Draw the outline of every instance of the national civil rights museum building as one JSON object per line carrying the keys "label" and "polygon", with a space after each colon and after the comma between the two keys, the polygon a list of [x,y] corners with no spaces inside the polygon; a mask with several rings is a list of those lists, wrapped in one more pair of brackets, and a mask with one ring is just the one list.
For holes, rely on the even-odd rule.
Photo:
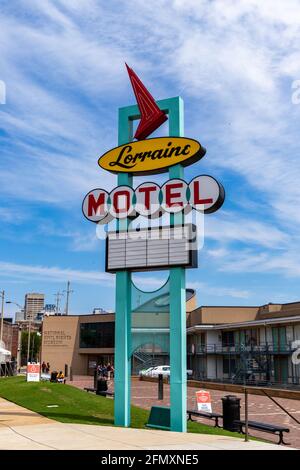
{"label": "national civil rights museum building", "polygon": [[[297,349],[300,345],[300,302],[281,304],[269,304],[258,307],[203,306],[196,309],[196,298],[194,289],[186,289],[187,342],[187,367],[193,370],[193,379],[254,384],[279,384],[300,385],[300,365],[297,360]],[[65,365],[72,366],[73,374],[83,375],[92,374],[96,364],[109,363],[114,364],[114,314],[100,314],[73,316],[53,316],[45,317],[43,325],[42,360],[50,362],[51,368],[63,370]],[[169,364],[169,293],[161,293],[156,297],[148,299],[137,297],[135,309],[132,313],[132,374],[138,374],[139,370],[155,365]]]}

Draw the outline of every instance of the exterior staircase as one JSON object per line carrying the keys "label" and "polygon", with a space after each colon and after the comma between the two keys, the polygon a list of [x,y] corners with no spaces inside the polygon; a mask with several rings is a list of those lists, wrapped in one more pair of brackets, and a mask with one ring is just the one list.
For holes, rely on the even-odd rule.
{"label": "exterior staircase", "polygon": [[133,354],[134,359],[135,357],[134,366],[132,372],[134,375],[138,375],[141,370],[160,365],[160,359],[156,358],[154,354],[146,352],[141,349],[137,349]]}
{"label": "exterior staircase", "polygon": [[250,351],[244,349],[241,353],[240,363],[238,368],[232,378],[234,383],[239,383],[247,381],[251,382],[254,378],[255,374],[266,374],[266,380],[268,382],[270,373],[269,368],[269,363],[265,358],[258,355],[253,356]]}

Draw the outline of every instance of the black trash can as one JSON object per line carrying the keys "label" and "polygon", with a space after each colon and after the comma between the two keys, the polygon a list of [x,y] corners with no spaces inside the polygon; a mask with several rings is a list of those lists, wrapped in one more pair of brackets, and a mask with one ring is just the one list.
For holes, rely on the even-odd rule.
{"label": "black trash can", "polygon": [[58,371],[53,371],[52,373],[51,371],[50,382],[56,382],[57,372]]}
{"label": "black trash can", "polygon": [[105,378],[101,377],[99,377],[97,381],[97,385],[96,392],[97,395],[103,395],[103,392],[106,392],[108,390],[107,381]]}
{"label": "black trash can", "polygon": [[239,432],[240,426],[234,423],[235,420],[240,420],[240,401],[241,399],[233,395],[228,395],[222,398],[223,412],[223,429],[233,432]]}

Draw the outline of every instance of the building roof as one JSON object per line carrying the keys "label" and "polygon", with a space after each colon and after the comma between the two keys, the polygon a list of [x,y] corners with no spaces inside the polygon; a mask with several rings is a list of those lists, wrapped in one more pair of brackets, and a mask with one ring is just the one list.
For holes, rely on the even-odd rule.
{"label": "building roof", "polygon": [[200,326],[209,325],[218,325],[228,329],[232,325],[238,326],[247,325],[258,325],[262,323],[279,323],[300,321],[300,301],[283,304],[275,304],[271,303],[260,306],[245,307],[241,306],[202,306],[191,312],[188,316],[188,327],[191,328],[198,325]]}
{"label": "building roof", "polygon": [[196,331],[215,330],[231,330],[237,328],[249,328],[259,326],[263,326],[281,324],[281,323],[286,324],[300,323],[300,315],[292,317],[272,318],[265,320],[259,320],[244,322],[216,324],[212,325],[206,324],[200,324],[191,326],[187,328],[187,333],[192,333]]}

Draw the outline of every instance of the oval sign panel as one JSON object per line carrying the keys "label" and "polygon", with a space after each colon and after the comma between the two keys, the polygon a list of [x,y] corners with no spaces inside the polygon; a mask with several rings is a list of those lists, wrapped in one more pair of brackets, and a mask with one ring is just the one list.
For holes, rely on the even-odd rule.
{"label": "oval sign panel", "polygon": [[193,139],[181,137],[161,137],[159,138],[154,138],[138,141],[128,143],[115,148],[107,152],[99,158],[98,163],[100,167],[111,172],[116,173],[122,172],[136,175],[161,173],[167,171],[168,167],[175,165],[179,163],[186,166],[194,163],[205,155],[206,151],[199,142]]}

